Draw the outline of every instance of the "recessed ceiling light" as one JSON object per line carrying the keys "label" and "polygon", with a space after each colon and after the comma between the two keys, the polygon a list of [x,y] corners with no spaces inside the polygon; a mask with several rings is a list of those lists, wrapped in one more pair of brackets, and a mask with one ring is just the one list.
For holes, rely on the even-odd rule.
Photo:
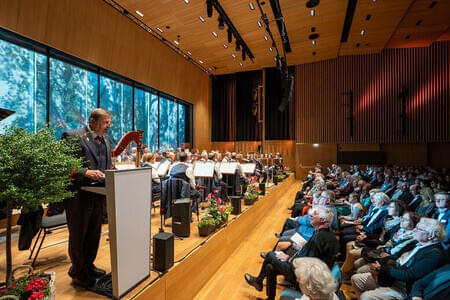
{"label": "recessed ceiling light", "polygon": [[193,54],[189,51],[187,51],[188,56],[189,55],[191,55]]}
{"label": "recessed ceiling light", "polygon": [[363,28],[360,33],[363,37],[365,35],[365,31]]}
{"label": "recessed ceiling light", "polygon": [[140,17],[144,17],[144,16],[140,11],[136,10],[136,12]]}
{"label": "recessed ceiling light", "polygon": [[309,34],[309,39],[312,40],[319,38],[319,34],[318,33],[314,33],[310,35]]}
{"label": "recessed ceiling light", "polygon": [[271,46],[269,49],[272,53],[273,49]]}
{"label": "recessed ceiling light", "polygon": [[237,57],[236,56],[234,53],[231,55],[233,59]]}
{"label": "recessed ceiling light", "polygon": [[311,27],[311,32],[315,32],[316,30],[316,28],[315,27]]}
{"label": "recessed ceiling light", "polygon": [[318,5],[320,1],[321,0],[310,0],[306,2],[306,7],[308,8],[312,8]]}
{"label": "recessed ceiling light", "polygon": [[200,21],[203,23],[206,21],[202,16],[199,16]]}
{"label": "recessed ceiling light", "polygon": [[210,71],[212,71],[212,68],[207,69]]}
{"label": "recessed ceiling light", "polygon": [[423,19],[419,20],[416,22],[416,26],[418,26],[422,24],[423,20],[421,20]]}
{"label": "recessed ceiling light", "polygon": [[242,68],[243,64],[241,63],[239,63]]}
{"label": "recessed ceiling light", "polygon": [[264,38],[267,42],[268,38],[267,35],[266,37],[265,35]]}
{"label": "recessed ceiling light", "polygon": [[313,8],[310,12],[311,17],[312,16],[315,16],[315,11]]}
{"label": "recessed ceiling light", "polygon": [[367,14],[365,19],[368,21],[370,20],[372,15],[371,14]]}
{"label": "recessed ceiling light", "polygon": [[259,27],[261,28],[262,27],[262,23],[259,21],[257,22]]}
{"label": "recessed ceiling light", "polygon": [[225,44],[223,44],[223,47],[226,49],[229,47]]}
{"label": "recessed ceiling light", "polygon": [[161,32],[162,34],[163,32],[163,30],[161,28],[157,27],[157,30]]}
{"label": "recessed ceiling light", "polygon": [[203,64],[203,61],[201,60],[198,61],[200,62],[198,63]]}
{"label": "recessed ceiling light", "polygon": [[218,36],[218,34],[217,33],[213,31],[212,34],[213,36],[217,38]]}
{"label": "recessed ceiling light", "polygon": [[252,2],[249,3],[250,10],[254,10],[255,8]]}
{"label": "recessed ceiling light", "polygon": [[312,44],[315,45],[316,45],[316,40],[312,40]]}
{"label": "recessed ceiling light", "polygon": [[190,2],[190,0],[184,0],[185,4],[189,4]]}
{"label": "recessed ceiling light", "polygon": [[316,55],[316,51],[313,51],[312,54],[313,55],[315,56]]}
{"label": "recessed ceiling light", "polygon": [[179,45],[179,41],[175,40],[174,39],[174,43],[177,45]]}
{"label": "recessed ceiling light", "polygon": [[409,34],[407,35],[406,35],[405,39],[410,39],[411,35]]}

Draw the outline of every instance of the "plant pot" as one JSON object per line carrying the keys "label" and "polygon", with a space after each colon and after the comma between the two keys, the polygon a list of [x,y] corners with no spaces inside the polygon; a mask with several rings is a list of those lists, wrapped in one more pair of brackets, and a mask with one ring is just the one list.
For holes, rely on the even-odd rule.
{"label": "plant pot", "polygon": [[253,205],[254,201],[254,199],[252,198],[244,198],[244,204],[247,206],[249,206]]}
{"label": "plant pot", "polygon": [[265,183],[259,183],[259,189],[261,193],[262,196],[266,195],[265,194]]}
{"label": "plant pot", "polygon": [[213,227],[209,226],[201,226],[203,227],[198,227],[199,233],[200,236],[205,237],[203,236],[207,236],[213,231]]}
{"label": "plant pot", "polygon": [[273,179],[273,181],[274,185],[278,185],[278,177],[274,176]]}

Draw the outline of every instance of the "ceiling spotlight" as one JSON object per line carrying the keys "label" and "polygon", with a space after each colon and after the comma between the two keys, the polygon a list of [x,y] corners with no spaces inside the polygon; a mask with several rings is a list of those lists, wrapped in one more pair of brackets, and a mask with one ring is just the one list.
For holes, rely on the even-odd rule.
{"label": "ceiling spotlight", "polygon": [[200,62],[198,63],[203,64],[203,61],[201,60],[198,61]]}
{"label": "ceiling spotlight", "polygon": [[206,20],[201,16],[199,16],[199,18],[202,23],[206,22]]}
{"label": "ceiling spotlight", "polygon": [[219,30],[223,30],[224,28],[224,20],[222,16],[219,16],[218,21],[219,22],[218,26]]}
{"label": "ceiling spotlight", "polygon": [[207,8],[207,15],[210,19],[212,17],[213,13],[213,9],[212,0],[206,0]]}
{"label": "ceiling spotlight", "polygon": [[236,45],[235,49],[236,51],[240,51],[240,45],[238,41],[236,41]]}
{"label": "ceiling spotlight", "polygon": [[229,47],[225,44],[223,44],[223,47],[226,49]]}
{"label": "ceiling spotlight", "polygon": [[231,55],[233,59],[237,57],[236,56],[234,53]]}
{"label": "ceiling spotlight", "polygon": [[267,42],[268,38],[267,35],[266,37],[265,35],[264,38]]}
{"label": "ceiling spotlight", "polygon": [[187,54],[190,56],[193,54],[189,51],[187,51]]}
{"label": "ceiling spotlight", "polygon": [[309,8],[313,8],[317,6],[319,4],[320,0],[308,0],[306,3],[306,7]]}
{"label": "ceiling spotlight", "polygon": [[269,49],[272,53],[273,49],[271,46]]}
{"label": "ceiling spotlight", "polygon": [[179,41],[175,40],[174,39],[174,43],[177,45],[179,45]]}
{"label": "ceiling spotlight", "polygon": [[311,9],[310,14],[311,16],[315,16],[315,10],[313,9]]}
{"label": "ceiling spotlight", "polygon": [[137,15],[138,14],[140,17],[144,17],[144,16],[140,11],[137,10],[135,11]]}
{"label": "ceiling spotlight", "polygon": [[214,31],[212,32],[211,32],[213,36],[217,38],[218,36],[218,34]]}
{"label": "ceiling spotlight", "polygon": [[240,61],[239,65],[242,67],[243,65]]}
{"label": "ceiling spotlight", "polygon": [[228,27],[227,32],[228,43],[231,43],[232,42],[232,38],[233,36],[232,31],[230,27]]}
{"label": "ceiling spotlight", "polygon": [[316,40],[312,40],[312,44],[315,45],[316,45]]}
{"label": "ceiling spotlight", "polygon": [[262,24],[259,20],[257,23],[260,28],[262,27]]}
{"label": "ceiling spotlight", "polygon": [[363,36],[365,35],[365,31],[363,28],[360,33],[362,37]]}
{"label": "ceiling spotlight", "polygon": [[185,4],[189,4],[190,2],[190,0],[184,0]]}
{"label": "ceiling spotlight", "polygon": [[163,32],[163,30],[161,28],[157,27],[157,30],[161,32],[162,34]]}
{"label": "ceiling spotlight", "polygon": [[254,10],[255,8],[252,2],[249,3],[250,10]]}

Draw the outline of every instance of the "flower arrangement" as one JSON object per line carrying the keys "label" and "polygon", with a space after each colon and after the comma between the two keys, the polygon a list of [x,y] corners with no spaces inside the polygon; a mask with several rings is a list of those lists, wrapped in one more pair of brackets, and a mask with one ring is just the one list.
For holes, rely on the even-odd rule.
{"label": "flower arrangement", "polygon": [[37,272],[35,273],[31,273],[12,281],[12,285],[0,289],[0,297],[5,296],[15,296],[19,299],[33,300],[44,299],[48,299],[53,294],[51,284],[52,279],[52,275],[41,272]]}
{"label": "flower arrangement", "polygon": [[222,199],[218,195],[218,191],[216,190],[209,194],[206,199],[209,205],[208,209],[206,213],[200,220],[198,224],[199,232],[200,236],[206,236],[215,230],[215,229],[228,220],[228,217],[232,210],[233,209],[229,206],[224,205]]}
{"label": "flower arrangement", "polygon": [[257,200],[260,193],[258,184],[256,183],[255,183],[247,186],[247,190],[244,195],[244,204],[247,205],[251,205]]}

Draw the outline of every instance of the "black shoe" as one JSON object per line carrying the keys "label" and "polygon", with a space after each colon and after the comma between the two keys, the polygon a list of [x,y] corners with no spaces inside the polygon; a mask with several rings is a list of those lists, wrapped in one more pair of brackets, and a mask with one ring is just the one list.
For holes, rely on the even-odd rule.
{"label": "black shoe", "polygon": [[261,258],[265,259],[267,255],[267,252],[260,252],[260,254]]}
{"label": "black shoe", "polygon": [[93,267],[89,270],[89,274],[92,276],[97,279],[105,275],[106,273],[106,271],[98,268],[94,266],[91,266]]}
{"label": "black shoe", "polygon": [[274,234],[276,238],[280,238],[281,236],[281,234],[277,233]]}
{"label": "black shoe", "polygon": [[76,278],[72,278],[72,284],[75,286],[86,289],[95,285],[96,279],[91,277],[83,280]]}
{"label": "black shoe", "polygon": [[255,277],[247,273],[244,276],[245,279],[247,283],[255,288],[256,290],[261,291],[262,291],[263,287],[262,281]]}

